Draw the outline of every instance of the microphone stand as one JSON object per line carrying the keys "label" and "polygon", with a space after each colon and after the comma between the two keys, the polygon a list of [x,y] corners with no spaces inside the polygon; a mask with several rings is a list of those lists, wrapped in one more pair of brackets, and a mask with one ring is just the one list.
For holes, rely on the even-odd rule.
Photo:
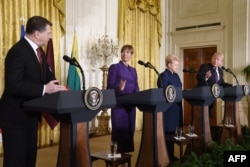
{"label": "microphone stand", "polygon": [[147,62],[146,65],[148,67],[154,69],[154,70],[158,76],[159,74],[159,73],[153,65],[149,62]]}
{"label": "microphone stand", "polygon": [[228,68],[227,69],[223,66],[222,65],[221,69],[231,74],[232,74],[236,81],[236,82],[238,86],[239,84],[238,80],[235,74]]}
{"label": "microphone stand", "polygon": [[73,59],[72,59],[74,63],[73,65],[74,65],[79,68],[82,76],[82,82],[83,86],[82,87],[84,91],[85,89],[85,77],[84,72],[81,66],[77,60],[73,57]]}
{"label": "microphone stand", "polygon": [[232,74],[236,81],[237,85],[239,85],[239,84],[238,80],[235,74],[229,69],[228,68],[228,72],[231,74]]}
{"label": "microphone stand", "polygon": [[144,63],[143,61],[139,60],[138,62],[139,64],[145,66],[143,67],[147,67],[154,70],[158,76],[158,77],[160,81],[160,85],[161,83],[160,87],[162,87],[162,80],[160,76],[158,71],[156,69],[150,62]]}
{"label": "microphone stand", "polygon": [[153,65],[152,67],[156,73],[158,76],[159,74],[159,73]]}
{"label": "microphone stand", "polygon": [[160,81],[161,89],[163,87],[162,82],[161,76],[160,75],[156,68],[149,62],[148,61],[146,65],[148,65],[146,66],[154,70],[156,74],[157,74]]}

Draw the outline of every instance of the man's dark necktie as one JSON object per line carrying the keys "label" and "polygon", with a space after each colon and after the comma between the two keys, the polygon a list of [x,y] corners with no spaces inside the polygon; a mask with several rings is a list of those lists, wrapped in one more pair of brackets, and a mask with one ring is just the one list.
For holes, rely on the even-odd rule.
{"label": "man's dark necktie", "polygon": [[[42,112],[42,114],[46,121],[48,123],[52,130],[53,130],[58,123],[58,121],[50,114],[46,112]],[[36,49],[39,62],[42,74],[43,76],[43,64],[42,53],[40,48],[38,48]]]}
{"label": "man's dark necktie", "polygon": [[42,58],[42,54],[40,48],[38,48],[36,49],[39,62],[41,71],[43,75],[43,64],[42,60],[43,62]]}
{"label": "man's dark necktie", "polygon": [[215,66],[214,71],[215,69],[215,78],[216,84],[218,82],[219,78],[218,74],[218,70]]}

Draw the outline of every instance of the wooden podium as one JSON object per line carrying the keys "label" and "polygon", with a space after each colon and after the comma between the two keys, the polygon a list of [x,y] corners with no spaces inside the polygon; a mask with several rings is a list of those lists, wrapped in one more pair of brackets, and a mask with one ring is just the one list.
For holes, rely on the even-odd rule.
{"label": "wooden podium", "polygon": [[[155,89],[150,89],[139,92],[133,94],[121,96],[117,97],[117,103],[123,104],[136,105],[143,113],[143,127],[140,148],[136,164],[136,167],[157,167],[161,166],[163,167],[168,166],[169,162],[170,162],[167,151],[164,131],[163,127],[162,112],[167,110],[168,107],[172,104],[168,102],[165,95],[165,89],[161,88],[153,88]],[[182,99],[182,92],[181,88],[175,88],[176,92],[176,97],[174,102],[180,102]]]}
{"label": "wooden podium", "polygon": [[89,143],[88,128],[88,122],[92,120],[102,109],[113,108],[116,104],[116,99],[114,90],[102,90],[103,100],[99,108],[95,110],[90,110],[85,106],[84,101],[84,95],[85,91],[64,91],[55,93],[50,95],[46,95],[40,98],[35,99],[24,103],[24,107],[28,110],[42,112],[48,112],[52,114],[59,120],[61,124],[60,133],[60,139],[58,157],[57,163],[57,167],[91,167],[92,165],[90,155]]}
{"label": "wooden podium", "polygon": [[192,116],[192,120],[189,124],[193,124],[195,128],[195,132],[198,136],[202,136],[201,141],[196,141],[198,142],[193,143],[193,151],[199,154],[201,154],[208,148],[211,143],[212,145],[212,140],[210,128],[209,117],[209,105],[210,105],[214,102],[216,98],[223,96],[223,88],[218,86],[219,92],[220,93],[216,96],[213,95],[213,92],[212,87],[208,86],[202,86],[204,87],[199,87],[187,90],[183,90],[183,97],[188,103],[192,105],[192,112],[191,110]]}
{"label": "wooden podium", "polygon": [[[220,142],[223,143],[226,139],[231,138],[234,144],[242,138],[242,133],[240,121],[239,112],[239,102],[246,94],[247,96],[249,92],[250,91],[246,90],[250,88],[248,86],[246,87],[242,85],[236,85],[238,86],[233,86],[224,88],[224,97],[221,99],[223,99],[225,103],[224,114],[223,123],[222,121],[224,128],[223,126]],[[230,117],[231,119],[231,126],[229,125],[225,126],[226,124],[226,118],[227,118]]]}

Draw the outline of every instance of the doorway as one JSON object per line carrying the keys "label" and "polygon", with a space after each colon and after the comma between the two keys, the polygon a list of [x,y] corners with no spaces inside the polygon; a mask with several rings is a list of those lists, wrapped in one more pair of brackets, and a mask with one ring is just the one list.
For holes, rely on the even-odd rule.
{"label": "doorway", "polygon": [[[217,51],[217,47],[215,46],[211,46],[213,47],[194,48],[186,49],[183,50],[183,65],[184,69],[195,70],[193,71],[198,71],[201,64],[206,63],[210,63],[212,55]],[[190,89],[196,87],[197,83],[196,78],[196,73],[183,73],[183,89]],[[189,104],[185,99],[183,104],[184,106],[183,110],[184,114],[184,118],[183,123],[187,125],[191,123],[192,119],[191,109],[192,111],[192,109],[190,104]],[[214,110],[210,116],[210,125],[216,124],[217,120],[216,106],[214,106]]]}

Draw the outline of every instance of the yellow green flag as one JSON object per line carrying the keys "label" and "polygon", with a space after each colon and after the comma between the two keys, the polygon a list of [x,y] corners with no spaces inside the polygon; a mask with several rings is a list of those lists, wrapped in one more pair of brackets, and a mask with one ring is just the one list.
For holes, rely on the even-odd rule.
{"label": "yellow green flag", "polygon": [[[81,82],[80,84],[80,79],[77,68],[76,66],[70,64],[68,71],[67,81],[67,85],[70,90],[80,90]],[[71,58],[73,58],[73,57],[78,61],[79,61],[78,52],[78,40],[76,32],[74,34],[73,45],[72,49]]]}

